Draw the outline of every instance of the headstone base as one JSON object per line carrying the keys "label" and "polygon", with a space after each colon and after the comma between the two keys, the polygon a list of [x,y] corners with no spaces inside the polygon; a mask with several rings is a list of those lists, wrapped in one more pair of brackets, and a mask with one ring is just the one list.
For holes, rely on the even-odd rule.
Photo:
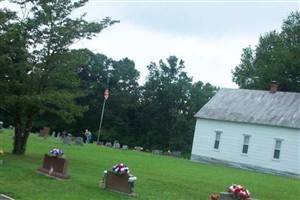
{"label": "headstone base", "polygon": [[38,171],[36,172],[41,173],[47,176],[61,179],[69,179],[70,177],[69,175],[55,172],[50,173],[50,170],[49,170],[41,167],[36,170]]}

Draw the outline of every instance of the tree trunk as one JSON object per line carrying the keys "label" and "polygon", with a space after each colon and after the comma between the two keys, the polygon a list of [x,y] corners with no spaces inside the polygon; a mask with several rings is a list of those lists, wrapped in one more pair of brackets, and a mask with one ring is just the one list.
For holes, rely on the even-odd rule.
{"label": "tree trunk", "polygon": [[14,147],[12,153],[16,155],[24,155],[26,150],[27,140],[29,135],[33,120],[32,121],[32,117],[30,117],[27,119],[27,123],[23,124],[22,123],[20,119],[18,119],[15,121],[16,123],[14,141]]}
{"label": "tree trunk", "polygon": [[19,124],[15,127],[14,148],[12,153],[18,155],[24,155],[25,153],[27,141],[29,135],[29,131],[25,131],[26,129]]}

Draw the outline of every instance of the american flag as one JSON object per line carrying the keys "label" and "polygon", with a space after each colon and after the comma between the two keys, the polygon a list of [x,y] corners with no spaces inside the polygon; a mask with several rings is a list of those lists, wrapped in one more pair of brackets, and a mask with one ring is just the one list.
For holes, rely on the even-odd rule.
{"label": "american flag", "polygon": [[107,89],[106,88],[104,94],[104,98],[106,101],[109,97],[109,90]]}

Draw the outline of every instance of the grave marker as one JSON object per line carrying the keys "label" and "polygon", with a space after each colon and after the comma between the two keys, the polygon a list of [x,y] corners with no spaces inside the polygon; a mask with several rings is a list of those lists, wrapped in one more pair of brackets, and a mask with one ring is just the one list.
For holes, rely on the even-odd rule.
{"label": "grave marker", "polygon": [[83,138],[81,137],[77,137],[75,141],[75,144],[79,145],[83,145]]}
{"label": "grave marker", "polygon": [[71,137],[69,136],[65,137],[63,139],[63,144],[66,145],[71,145]]}
{"label": "grave marker", "polygon": [[155,149],[151,151],[153,152],[151,153],[158,155],[162,155],[163,151],[161,150]]}
{"label": "grave marker", "polygon": [[65,179],[69,179],[71,177],[68,175],[67,174],[68,160],[67,160],[64,158],[49,156],[47,153],[46,155],[45,153],[44,158],[43,166],[38,168],[37,171],[38,172],[51,176],[53,176],[57,178]]}

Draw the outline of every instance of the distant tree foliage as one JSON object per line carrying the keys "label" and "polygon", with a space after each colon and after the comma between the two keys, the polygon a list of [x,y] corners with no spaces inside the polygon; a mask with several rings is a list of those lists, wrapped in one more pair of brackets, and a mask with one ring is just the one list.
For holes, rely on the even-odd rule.
{"label": "distant tree foliage", "polygon": [[283,23],[281,32],[271,31],[261,36],[260,36],[258,45],[254,48],[249,47],[244,49],[242,55],[241,62],[232,72],[233,76],[233,80],[240,88],[251,89],[257,89],[268,90],[270,86],[271,81],[276,81],[279,87],[277,88],[281,91],[300,92],[300,12],[296,11],[291,13]]}
{"label": "distant tree foliage", "polygon": [[150,149],[154,149],[154,148],[166,150],[170,149],[180,151],[187,153],[191,151],[195,120],[194,115],[216,92],[217,88],[210,85],[211,84],[204,85],[200,82],[192,84],[192,78],[187,76],[186,72],[182,71],[185,67],[183,61],[174,56],[170,56],[167,60],[167,64],[160,59],[158,66],[156,63],[152,63],[148,66],[149,76],[143,88],[141,109],[142,115],[140,139],[141,144]]}
{"label": "distant tree foliage", "polygon": [[84,15],[75,19],[70,18],[71,13],[76,9],[86,4],[87,0],[70,1],[20,0],[13,0],[9,2],[19,5],[23,15],[19,16],[15,13],[6,9],[0,9],[0,92],[1,96],[0,101],[0,107],[13,121],[15,129],[13,152],[15,154],[21,155],[25,153],[27,140],[31,129],[34,123],[36,116],[42,112],[51,113],[59,116],[67,122],[73,122],[76,116],[82,116],[83,112],[89,108],[85,105],[78,105],[75,99],[84,95],[82,91],[76,89],[80,84],[76,68],[87,61],[87,57],[79,51],[73,50],[69,50],[70,45],[82,39],[90,39],[107,27],[117,22],[108,18],[106,18],[99,22],[88,22],[83,19]]}

